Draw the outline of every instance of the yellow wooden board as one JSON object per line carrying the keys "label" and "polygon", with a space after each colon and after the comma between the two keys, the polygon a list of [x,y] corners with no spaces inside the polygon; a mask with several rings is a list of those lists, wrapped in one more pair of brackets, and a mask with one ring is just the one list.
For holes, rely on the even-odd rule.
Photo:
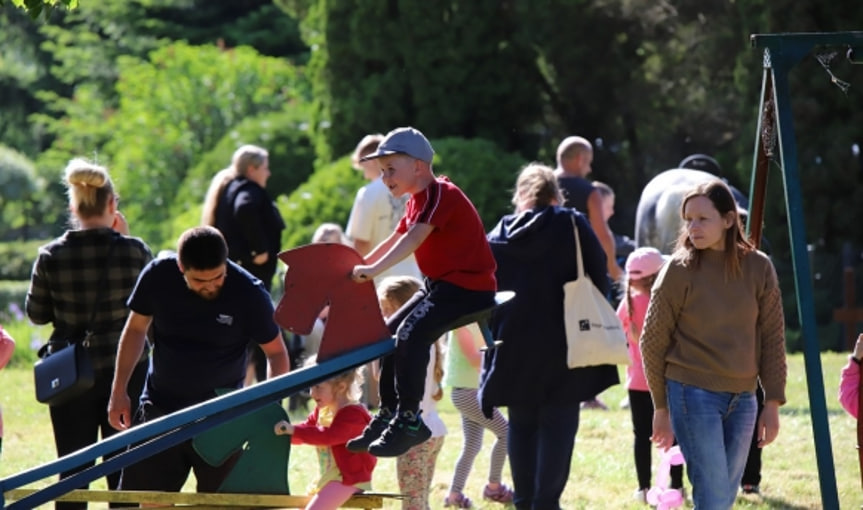
{"label": "yellow wooden board", "polygon": [[[309,500],[309,496],[289,495],[174,492],[142,491],[75,490],[57,498],[57,501],[135,503],[143,503],[170,506],[181,505],[185,508],[203,510],[249,508],[303,508]],[[342,508],[351,508],[372,509],[383,508],[383,498],[400,498],[401,495],[393,494],[369,493],[354,495]],[[13,489],[5,493],[6,502],[21,499],[37,491],[37,489]]]}

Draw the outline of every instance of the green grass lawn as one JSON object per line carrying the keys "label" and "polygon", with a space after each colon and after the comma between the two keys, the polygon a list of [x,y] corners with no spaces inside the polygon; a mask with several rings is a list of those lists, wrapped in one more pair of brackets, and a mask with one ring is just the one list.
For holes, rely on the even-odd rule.
{"label": "green grass lawn", "polygon": [[[573,456],[569,483],[563,496],[562,507],[568,509],[628,509],[645,508],[630,499],[636,484],[631,449],[632,437],[629,410],[619,410],[618,404],[626,393],[621,385],[602,393],[601,398],[613,408],[609,411],[584,410]],[[799,354],[789,357],[788,404],[781,409],[781,430],[778,440],[764,451],[762,496],[740,497],[735,508],[754,509],[821,509],[820,489],[810,417],[803,356]],[[33,395],[31,369],[24,367],[10,367],[0,372],[0,397],[5,423],[3,450],[0,460],[0,478],[55,459],[48,408],[37,403]],[[855,508],[863,501],[856,449],[856,422],[841,409],[836,398],[839,374],[847,355],[836,353],[824,353],[822,360],[835,469],[841,508]],[[446,397],[441,403],[441,413],[449,431],[437,464],[433,485],[431,508],[441,508],[461,444],[461,435],[458,415]],[[317,476],[317,464],[311,447],[293,447],[289,471],[290,485],[294,493],[301,494]],[[488,454],[492,438],[487,432],[485,445],[474,467],[465,492],[474,501],[477,508],[501,508],[496,504],[482,502],[481,493],[488,471]],[[375,491],[398,492],[394,459],[380,459],[373,481]],[[505,483],[511,484],[508,466],[503,474]],[[92,487],[104,489],[104,483],[100,481]],[[390,508],[399,508],[398,503],[391,503]]]}

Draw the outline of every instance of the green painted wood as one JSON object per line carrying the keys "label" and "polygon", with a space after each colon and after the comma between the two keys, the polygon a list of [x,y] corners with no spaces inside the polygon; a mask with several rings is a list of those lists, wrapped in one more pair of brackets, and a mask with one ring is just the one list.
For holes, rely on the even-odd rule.
{"label": "green painted wood", "polygon": [[277,422],[288,419],[287,413],[281,405],[275,402],[258,410],[210,429],[198,435],[193,441],[193,447],[205,461],[214,466],[218,466],[239,456],[234,467],[219,489],[219,493],[290,494],[288,482],[288,467],[290,451],[290,436],[277,436],[274,432],[274,426]]}

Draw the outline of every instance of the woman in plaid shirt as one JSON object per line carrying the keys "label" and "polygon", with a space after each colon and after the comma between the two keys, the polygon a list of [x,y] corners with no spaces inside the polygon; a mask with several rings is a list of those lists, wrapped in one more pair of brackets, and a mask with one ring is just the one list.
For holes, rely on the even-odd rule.
{"label": "woman in plaid shirt", "polygon": [[[53,331],[49,340],[49,349],[63,347],[68,339],[83,338],[84,331],[93,331],[88,348],[95,374],[95,385],[86,393],[63,404],[49,407],[58,456],[63,456],[91,444],[116,432],[108,423],[106,411],[110,394],[118,341],[128,314],[126,302],[142,269],[152,258],[152,252],[140,238],[128,237],[128,225],[118,209],[118,199],[106,168],[92,164],[82,159],[73,159],[65,168],[65,178],[71,215],[71,228],[62,235],[40,248],[33,269],[25,306],[28,317],[36,325],[52,323]],[[130,392],[140,393],[147,370],[147,355],[145,351],[135,370],[129,386]],[[86,503],[55,503],[58,509],[86,508]],[[107,476],[108,488],[113,489],[118,486],[120,472]],[[88,467],[92,463],[61,474],[62,479]]]}

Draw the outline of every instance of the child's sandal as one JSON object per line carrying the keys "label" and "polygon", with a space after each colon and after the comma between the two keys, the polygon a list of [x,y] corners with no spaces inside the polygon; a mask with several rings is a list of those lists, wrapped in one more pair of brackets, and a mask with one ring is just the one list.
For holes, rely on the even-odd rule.
{"label": "child's sandal", "polygon": [[501,483],[496,489],[491,489],[487,484],[483,491],[483,499],[499,503],[511,503],[513,500],[513,491],[505,485]]}
{"label": "child's sandal", "polygon": [[457,508],[472,508],[472,503],[470,499],[465,496],[461,493],[456,493],[452,496],[445,497],[444,503],[444,507],[448,508],[452,507]]}

